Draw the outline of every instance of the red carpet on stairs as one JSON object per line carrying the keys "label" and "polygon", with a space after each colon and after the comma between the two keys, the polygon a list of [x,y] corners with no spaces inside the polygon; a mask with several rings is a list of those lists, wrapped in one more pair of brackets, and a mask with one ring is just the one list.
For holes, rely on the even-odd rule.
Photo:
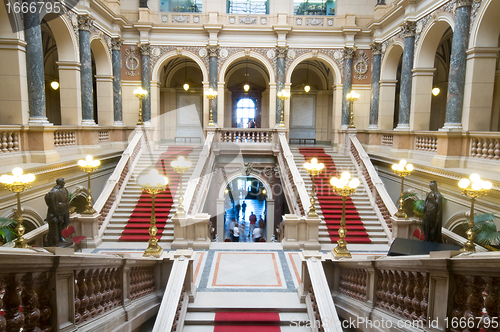
{"label": "red carpet on stairs", "polygon": [[[158,230],[156,237],[159,241],[164,230],[173,202],[173,196],[177,191],[180,177],[171,166],[171,162],[179,156],[187,157],[192,151],[192,147],[180,146],[169,146],[166,152],[162,153],[155,166],[159,173],[168,177],[169,181],[166,191],[158,194],[155,200],[155,206],[156,226]],[[142,193],[137,203],[119,240],[119,241],[144,242],[148,241],[150,237],[148,231],[150,224],[152,205],[151,195]]]}
{"label": "red carpet on stairs", "polygon": [[[331,241],[335,243],[339,240],[338,231],[340,227],[340,223],[342,212],[342,198],[333,192],[330,183],[331,177],[340,175],[331,156],[325,153],[323,148],[299,148],[300,153],[304,156],[305,160],[309,163],[312,158],[317,158],[318,163],[324,163],[325,167],[323,171],[315,179],[315,187],[317,199],[321,208]],[[349,243],[366,244],[372,243],[369,237],[353,202],[349,196],[346,201],[346,226],[347,232],[346,241]]]}
{"label": "red carpet on stairs", "polygon": [[215,323],[214,332],[280,332],[280,318],[278,312],[217,312],[215,316],[214,325]]}

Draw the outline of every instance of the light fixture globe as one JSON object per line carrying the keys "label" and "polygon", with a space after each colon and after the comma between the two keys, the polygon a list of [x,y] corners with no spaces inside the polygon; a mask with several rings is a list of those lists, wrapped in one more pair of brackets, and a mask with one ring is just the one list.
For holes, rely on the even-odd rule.
{"label": "light fixture globe", "polygon": [[58,89],[60,85],[59,86],[59,82],[55,81],[53,81],[50,83],[50,87],[51,86],[53,90],[57,90]]}
{"label": "light fixture globe", "polygon": [[311,87],[309,85],[305,85],[304,87],[304,91],[307,93],[310,91]]}
{"label": "light fixture globe", "polygon": [[186,91],[188,91],[190,87],[188,83],[184,83],[186,84],[183,84],[183,89]]}
{"label": "light fixture globe", "polygon": [[243,87],[245,92],[248,92],[250,88],[249,84],[244,84],[244,86]]}
{"label": "light fixture globe", "polygon": [[436,87],[432,89],[432,92],[433,96],[438,96],[440,93],[440,88]]}

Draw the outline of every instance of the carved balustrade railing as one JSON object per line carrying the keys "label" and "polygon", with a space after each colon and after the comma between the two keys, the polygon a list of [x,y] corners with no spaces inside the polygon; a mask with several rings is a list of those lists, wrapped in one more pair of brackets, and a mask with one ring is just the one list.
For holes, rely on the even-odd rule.
{"label": "carved balustrade railing", "polygon": [[[169,261],[138,258],[128,259],[102,255],[89,255],[83,256],[63,254],[63,256],[53,255],[49,253],[38,253],[26,251],[26,253],[14,252],[10,249],[0,251],[0,259],[2,266],[0,273],[0,332],[35,331],[75,331],[83,328],[83,330],[119,328],[129,329],[126,325],[136,319],[140,322],[158,311],[160,301],[158,292],[162,286],[160,282],[168,279],[168,270],[161,267]],[[131,308],[140,314],[134,316],[126,317]]]}
{"label": "carved balustrade railing", "polygon": [[1,154],[17,152],[21,151],[20,137],[20,133],[19,128],[15,127],[4,126],[0,126],[0,146]]}
{"label": "carved balustrade railing", "polygon": [[393,146],[393,135],[391,134],[383,134],[382,137],[381,144],[385,146]]}
{"label": "carved balustrade railing", "polygon": [[209,183],[211,182],[213,167],[215,156],[212,150],[214,139],[214,132],[207,132],[206,138],[201,152],[198,161],[187,185],[184,197],[184,206],[188,207],[187,212],[188,215],[194,215],[200,212],[203,207],[208,191]]}
{"label": "carved balustrade railing", "polygon": [[398,210],[388,193],[383,183],[373,165],[369,157],[355,135],[349,135],[351,142],[351,155],[355,162],[355,165],[363,176],[361,180],[366,183],[369,189],[367,192],[375,208],[377,214],[386,233],[390,239],[392,224],[390,217]]}
{"label": "carved balustrade railing", "polygon": [[76,130],[63,130],[59,129],[54,132],[54,147],[59,147],[72,146],[77,144],[77,134]]}
{"label": "carved balustrade railing", "polygon": [[[332,260],[333,268],[326,268],[331,262],[324,262],[325,271],[333,271],[330,287],[336,307],[344,319],[355,319],[369,316],[371,321],[388,320],[391,327],[399,327],[393,331],[421,330],[428,331],[486,331],[500,331],[500,254],[490,252],[451,257],[442,256],[420,256],[388,257],[372,260],[356,260],[342,261]],[[357,327],[364,331],[368,329],[361,327]]]}
{"label": "carved balustrade railing", "polygon": [[427,151],[432,152],[436,152],[437,150],[438,141],[438,137],[431,135],[419,135],[415,136],[415,150]]}
{"label": "carved balustrade railing", "polygon": [[231,128],[222,128],[217,130],[217,142],[248,143],[274,143],[273,139],[276,133],[273,129],[257,128],[259,129],[245,128],[247,129]]}
{"label": "carved balustrade railing", "polygon": [[130,170],[132,170],[139,159],[141,152],[141,147],[144,145],[143,140],[143,133],[138,131],[132,139],[128,146],[123,153],[121,158],[112,174],[109,178],[105,186],[94,205],[95,210],[99,212],[100,214],[98,221],[99,227],[99,237],[101,238],[111,217],[113,212],[116,207],[116,203],[121,196],[125,188],[124,184],[130,179],[131,174]]}
{"label": "carved balustrade railing", "polygon": [[293,155],[289,147],[285,133],[278,133],[279,146],[278,165],[280,170],[281,178],[284,189],[283,191],[286,197],[292,213],[298,216],[305,216],[307,211],[309,211],[311,205],[305,184],[299,172],[294,160]]}
{"label": "carved balustrade railing", "polygon": [[470,157],[479,158],[494,160],[500,160],[500,137],[471,137],[470,148]]}
{"label": "carved balustrade railing", "polygon": [[102,130],[98,132],[98,138],[99,142],[103,142],[110,141],[110,135],[109,130]]}

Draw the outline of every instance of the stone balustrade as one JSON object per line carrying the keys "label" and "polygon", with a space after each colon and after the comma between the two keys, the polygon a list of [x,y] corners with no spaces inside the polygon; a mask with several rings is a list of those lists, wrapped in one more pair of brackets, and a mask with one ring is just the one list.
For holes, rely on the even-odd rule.
{"label": "stone balustrade", "polygon": [[385,134],[382,136],[382,140],[381,145],[388,146],[393,146],[393,135],[389,134]]}
{"label": "stone balustrade", "polygon": [[[391,331],[477,331],[498,331],[500,327],[498,320],[500,309],[500,254],[492,252],[453,256],[459,252],[446,254],[438,253],[426,256],[384,257],[379,259],[357,260],[334,260],[330,253],[322,257],[337,311],[345,319],[364,319],[372,322],[385,320],[392,326]],[[366,325],[356,327],[363,331],[370,330]]]}
{"label": "stone balustrade", "polygon": [[438,138],[434,136],[415,136],[415,149],[418,150],[434,152],[438,151],[437,150]]}
{"label": "stone balustrade", "polygon": [[110,140],[109,130],[103,130],[98,132],[98,136],[99,142],[105,142]]}
{"label": "stone balustrade", "polygon": [[231,128],[223,128],[218,131],[218,142],[246,143],[273,143],[273,138],[275,134],[272,129],[253,129],[249,128],[245,129]]}
{"label": "stone balustrade", "polygon": [[56,130],[54,133],[54,147],[62,147],[76,145],[77,143],[76,134],[76,130]]}
{"label": "stone balustrade", "polygon": [[0,149],[2,153],[9,153],[21,151],[21,149],[19,137],[19,131],[11,130],[2,126],[0,128]]}
{"label": "stone balustrade", "polygon": [[[0,252],[0,259],[2,266],[0,273],[0,332],[35,331],[88,331],[93,330],[106,331],[115,329],[120,330],[131,330],[131,326],[137,326],[157,312],[160,304],[159,292],[169,278],[170,267],[165,266],[173,264],[168,258],[173,258],[173,254],[162,259],[155,260],[139,257],[129,258],[101,255],[73,255],[72,249],[64,249],[56,255],[46,252],[38,252],[26,250],[7,249],[3,248]],[[130,315],[131,310],[136,314]]]}
{"label": "stone balustrade", "polygon": [[490,137],[483,138],[473,137],[471,140],[470,155],[471,157],[498,160],[500,159],[500,137],[496,138]]}

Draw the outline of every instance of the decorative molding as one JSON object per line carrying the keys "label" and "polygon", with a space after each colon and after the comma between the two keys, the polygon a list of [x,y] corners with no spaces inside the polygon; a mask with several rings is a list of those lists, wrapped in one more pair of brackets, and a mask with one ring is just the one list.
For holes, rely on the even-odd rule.
{"label": "decorative molding", "polygon": [[140,43],[137,45],[141,53],[141,55],[148,56],[150,55],[151,47],[152,46],[148,43]]}
{"label": "decorative molding", "polygon": [[360,81],[365,79],[367,78],[366,74],[369,68],[369,58],[368,56],[364,50],[360,50],[356,55],[354,61],[353,68],[354,72],[358,75],[354,75],[354,78]]}
{"label": "decorative molding", "polygon": [[272,59],[276,56],[276,52],[273,50],[268,50],[266,54],[268,59]]}
{"label": "decorative molding", "polygon": [[217,57],[218,55],[219,47],[217,46],[207,46],[207,50],[210,57]]}
{"label": "decorative molding", "polygon": [[151,55],[154,56],[158,57],[161,53],[161,51],[159,47],[153,47],[151,50]]}
{"label": "decorative molding", "polygon": [[456,0],[455,8],[466,6],[472,6],[473,0]]}
{"label": "decorative molding", "polygon": [[198,54],[201,58],[205,58],[208,54],[208,52],[206,48],[201,48],[198,53]]}
{"label": "decorative molding", "polygon": [[187,15],[172,15],[171,18],[171,22],[174,23],[189,23],[190,21],[190,17]]}
{"label": "decorative molding", "polygon": [[223,59],[227,58],[227,57],[229,53],[227,49],[221,49],[219,52],[220,57]]}
{"label": "decorative molding", "polygon": [[369,46],[371,46],[372,54],[374,55],[378,55],[382,53],[382,44],[380,43],[374,43]]}
{"label": "decorative molding", "polygon": [[352,59],[354,55],[356,48],[352,47],[344,47],[344,58],[347,59]]}
{"label": "decorative molding", "polygon": [[288,47],[286,46],[277,46],[276,49],[277,57],[280,58],[285,58],[287,55]]}
{"label": "decorative molding", "polygon": [[248,16],[244,17],[239,17],[239,23],[242,24],[250,25],[257,24],[257,17],[253,17]]}
{"label": "decorative molding", "polygon": [[323,19],[319,19],[315,17],[315,18],[310,19],[306,19],[306,25],[309,26],[322,26],[324,25],[324,21]]}
{"label": "decorative molding", "polygon": [[126,74],[133,77],[139,74],[138,72],[137,72],[140,66],[140,61],[137,48],[133,45],[132,45],[127,49],[125,51],[125,66],[127,70]]}
{"label": "decorative molding", "polygon": [[78,18],[78,24],[79,30],[89,31],[89,32],[93,30],[93,21],[88,13],[83,15],[79,15]]}
{"label": "decorative molding", "polygon": [[111,49],[114,50],[121,50],[122,45],[123,41],[120,37],[116,38],[111,38]]}
{"label": "decorative molding", "polygon": [[407,37],[411,37],[415,36],[416,28],[416,22],[414,21],[405,21],[402,26],[402,35],[405,39]]}

